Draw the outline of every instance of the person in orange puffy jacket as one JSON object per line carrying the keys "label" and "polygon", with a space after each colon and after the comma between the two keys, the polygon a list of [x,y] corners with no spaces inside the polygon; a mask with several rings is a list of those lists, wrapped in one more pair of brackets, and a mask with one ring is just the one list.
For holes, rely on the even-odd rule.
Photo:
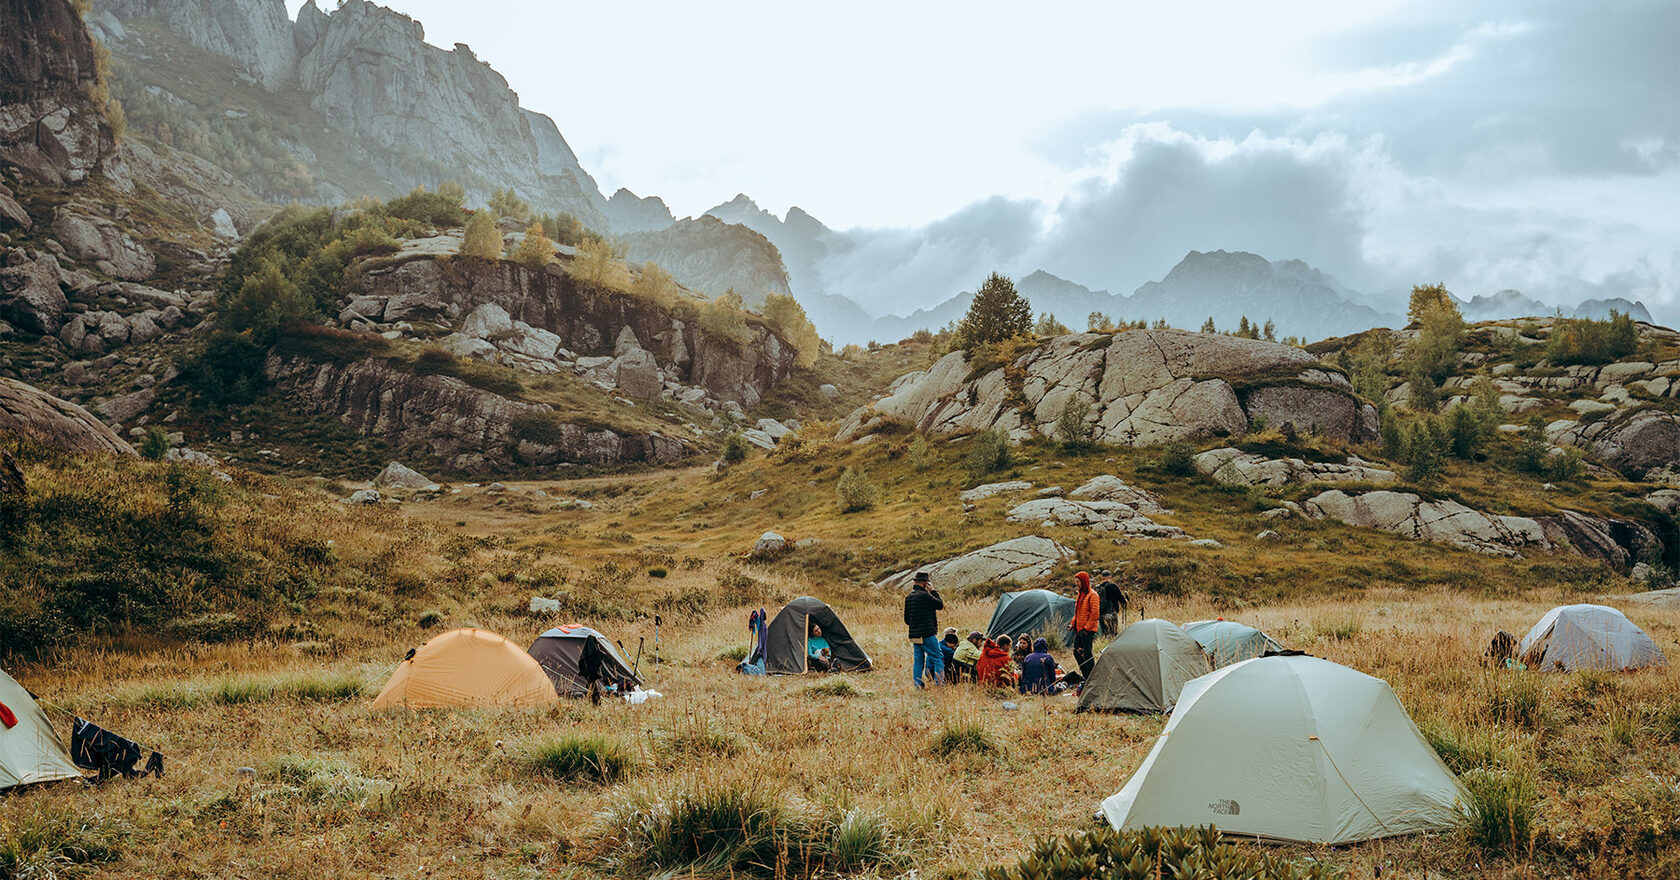
{"label": "person in orange puffy jacket", "polygon": [[976,679],[981,685],[1008,687],[1013,685],[1013,676],[1009,670],[1011,662],[1010,651],[997,641],[986,640],[981,649],[981,655],[976,664]]}
{"label": "person in orange puffy jacket", "polygon": [[1092,651],[1094,639],[1100,626],[1100,596],[1092,589],[1090,575],[1084,571],[1078,571],[1075,576],[1078,586],[1074,616],[1068,625],[1073,634],[1073,651],[1082,680],[1088,679],[1094,666]]}

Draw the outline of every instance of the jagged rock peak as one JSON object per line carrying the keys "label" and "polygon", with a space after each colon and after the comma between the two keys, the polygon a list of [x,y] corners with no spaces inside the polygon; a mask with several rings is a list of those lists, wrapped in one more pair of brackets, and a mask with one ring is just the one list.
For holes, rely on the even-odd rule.
{"label": "jagged rock peak", "polygon": [[233,59],[251,76],[270,91],[287,84],[295,73],[299,54],[292,21],[288,16],[283,0],[107,0],[103,6],[122,20],[153,16],[179,36],[198,47]]}
{"label": "jagged rock peak", "polygon": [[0,116],[0,164],[13,164],[34,177],[55,184],[78,181],[98,167],[113,145],[111,134],[101,112],[86,97],[96,78],[94,45],[85,24],[66,0],[0,3]]}

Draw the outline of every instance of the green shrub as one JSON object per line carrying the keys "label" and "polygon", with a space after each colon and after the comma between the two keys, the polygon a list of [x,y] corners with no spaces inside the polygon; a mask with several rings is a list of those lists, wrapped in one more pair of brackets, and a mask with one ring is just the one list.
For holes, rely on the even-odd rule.
{"label": "green shrub", "polygon": [[860,512],[874,509],[880,501],[880,491],[861,468],[847,467],[837,484],[837,491],[841,512],[846,513]]}
{"label": "green shrub", "polygon": [[440,611],[434,610],[427,610],[420,615],[417,619],[417,625],[423,629],[429,629],[437,626],[444,620],[443,615]]}
{"label": "green shrub", "polygon": [[733,432],[724,439],[722,451],[722,457],[725,462],[732,464],[744,461],[750,452],[750,445],[740,432]]}
{"label": "green shrub", "polygon": [[917,435],[910,443],[908,449],[908,461],[915,471],[924,472],[930,469],[935,462],[936,458],[924,435]]}
{"label": "green shrub", "polygon": [[1244,849],[1223,840],[1213,826],[1189,828],[1148,828],[1120,831],[1104,827],[1039,839],[1014,867],[988,867],[982,874],[984,880],[1159,880],[1169,877],[1203,880],[1331,880],[1340,876],[1338,869],[1312,861]]}
{"label": "green shrub", "polygon": [[648,569],[649,577],[660,579],[667,577],[668,573],[668,569],[661,567],[656,567]]}
{"label": "green shrub", "polygon": [[1165,445],[1155,462],[1156,469],[1161,473],[1178,476],[1189,476],[1195,473],[1194,461],[1195,449],[1189,442],[1175,441]]}
{"label": "green shrub", "polygon": [[992,754],[1000,750],[996,740],[983,724],[975,721],[954,721],[949,723],[933,737],[928,750],[935,756],[946,758],[960,754],[975,754],[979,755]]}
{"label": "green shrub", "polygon": [[978,481],[990,474],[1008,469],[1012,464],[1012,451],[1007,435],[1001,430],[988,430],[977,433],[972,439],[965,458],[965,466],[971,480]]}
{"label": "green shrub", "polygon": [[253,622],[238,614],[221,612],[198,615],[170,623],[166,629],[171,635],[182,640],[209,643],[220,643],[244,639],[254,634],[256,627]]}
{"label": "green shrub", "polygon": [[1441,725],[1430,724],[1420,728],[1426,739],[1453,772],[1461,773],[1480,768],[1516,768],[1524,765],[1526,759],[1522,753],[1506,743],[1496,728],[1480,727],[1468,730],[1460,730]]}
{"label": "green shrub", "polygon": [[158,426],[152,426],[146,430],[138,445],[138,451],[144,458],[154,461],[160,461],[165,458],[170,448],[167,432]]}
{"label": "green shrub", "polygon": [[845,811],[831,825],[819,851],[823,866],[829,871],[847,873],[877,867],[898,867],[903,861],[901,850],[886,819],[875,813],[855,809]]}
{"label": "green shrub", "polygon": [[569,781],[581,781],[609,784],[619,781],[629,772],[632,762],[630,755],[616,740],[600,735],[569,735],[532,744],[524,752],[523,759],[526,765],[534,771],[552,778]]}
{"label": "green shrub", "polygon": [[1350,641],[1358,637],[1362,629],[1362,620],[1356,616],[1337,619],[1315,620],[1313,624],[1313,631],[1317,637],[1329,639],[1333,641]]}
{"label": "green shrub", "polygon": [[115,861],[122,852],[122,842],[129,832],[125,826],[98,813],[80,814],[68,807],[46,802],[21,810],[12,811],[10,818],[0,822],[0,878],[23,880],[66,878],[82,873],[81,867]]}
{"label": "green shrub", "polygon": [[1093,408],[1090,401],[1080,394],[1072,394],[1067,399],[1055,425],[1055,430],[1065,449],[1072,451],[1082,450],[1090,446],[1094,431],[1094,426],[1089,419]]}
{"label": "green shrub", "polygon": [[872,696],[873,692],[857,687],[850,679],[843,677],[837,677],[805,687],[803,691],[806,695],[814,697],[829,697],[848,698],[867,697]]}
{"label": "green shrub", "polygon": [[665,745],[670,753],[691,758],[733,758],[748,751],[748,745],[740,735],[730,731],[720,730],[704,722],[690,722],[677,727]]}
{"label": "green shrub", "polygon": [[1628,315],[1613,311],[1609,320],[1576,319],[1558,318],[1554,322],[1546,343],[1546,358],[1556,365],[1593,365],[1607,363],[1633,354],[1638,350],[1639,340],[1637,324]]}
{"label": "green shrub", "polygon": [[1465,833],[1472,843],[1483,850],[1494,853],[1526,851],[1533,837],[1538,810],[1537,786],[1528,768],[1515,768],[1508,770],[1474,769],[1460,776],[1466,793],[1459,807]]}
{"label": "green shrub", "polygon": [[685,871],[697,874],[771,874],[797,856],[810,836],[810,826],[771,791],[734,783],[695,784],[657,798],[646,795],[629,798],[608,814],[608,833],[616,838],[615,857],[630,873],[675,875]]}

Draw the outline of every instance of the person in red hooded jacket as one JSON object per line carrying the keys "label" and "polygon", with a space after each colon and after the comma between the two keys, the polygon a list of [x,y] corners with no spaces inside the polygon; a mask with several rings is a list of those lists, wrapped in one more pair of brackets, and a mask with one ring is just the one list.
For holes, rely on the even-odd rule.
{"label": "person in red hooded jacket", "polygon": [[982,645],[980,658],[976,663],[976,680],[982,685],[1008,687],[1013,685],[1013,675],[1008,671],[1012,661],[1010,651],[997,641],[987,639]]}
{"label": "person in red hooded jacket", "polygon": [[1078,571],[1075,576],[1078,586],[1074,616],[1068,625],[1073,635],[1073,653],[1079,668],[1082,681],[1088,679],[1094,666],[1094,660],[1092,652],[1094,640],[1100,626],[1100,596],[1092,589],[1090,575],[1084,571]]}

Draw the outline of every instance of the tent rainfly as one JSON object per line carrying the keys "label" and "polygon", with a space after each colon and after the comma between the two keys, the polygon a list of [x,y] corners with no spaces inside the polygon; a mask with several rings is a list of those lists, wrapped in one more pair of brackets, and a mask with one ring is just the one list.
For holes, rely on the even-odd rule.
{"label": "tent rainfly", "polygon": [[373,708],[500,707],[543,707],[558,704],[555,686],[533,656],[498,634],[479,629],[458,629],[441,634],[422,645],[401,662],[373,703]]}
{"label": "tent rainfly", "polygon": [[1622,671],[1653,666],[1668,666],[1668,660],[1651,637],[1615,608],[1592,604],[1576,604],[1553,608],[1543,616],[1521,641],[1518,654],[1531,668],[1564,671],[1588,668]]}
{"label": "tent rainfly", "polygon": [[83,777],[44,712],[29,692],[3,671],[0,671],[0,791],[19,786]]}
{"label": "tent rainfly", "polygon": [[1089,681],[1082,688],[1078,711],[1120,711],[1154,713],[1171,711],[1186,683],[1210,671],[1209,661],[1200,644],[1171,622],[1152,618],[1129,625],[1098,657]]}
{"label": "tent rainfly", "polygon": [[548,630],[537,637],[528,650],[553,683],[556,693],[561,696],[577,698],[586,696],[590,682],[582,672],[586,666],[596,666],[596,679],[614,682],[626,682],[639,686],[640,681],[606,636],[582,624],[571,624]]}
{"label": "tent rainfly", "polygon": [[1236,622],[1221,619],[1197,621],[1185,624],[1181,628],[1200,644],[1216,669],[1244,660],[1262,656],[1269,651],[1283,651],[1283,646],[1259,629]]}
{"label": "tent rainfly", "polygon": [[1004,593],[1000,598],[985,633],[991,637],[1006,635],[1039,635],[1053,632],[1059,634],[1073,618],[1076,600],[1045,589],[1035,589]]}
{"label": "tent rainfly", "polygon": [[831,608],[820,600],[808,596],[798,598],[788,603],[769,624],[765,636],[765,671],[770,674],[802,674],[808,671],[808,639],[810,623],[817,624],[828,644],[834,668],[836,672],[867,671],[871,669],[871,660],[850,635],[844,624]]}
{"label": "tent rainfly", "polygon": [[1100,813],[1115,829],[1212,824],[1225,834],[1278,841],[1338,844],[1454,827],[1461,786],[1417,729],[1386,682],[1326,660],[1305,656],[1270,656],[1240,662],[1188,682],[1170,720],[1137,771],[1116,794],[1101,802]]}

